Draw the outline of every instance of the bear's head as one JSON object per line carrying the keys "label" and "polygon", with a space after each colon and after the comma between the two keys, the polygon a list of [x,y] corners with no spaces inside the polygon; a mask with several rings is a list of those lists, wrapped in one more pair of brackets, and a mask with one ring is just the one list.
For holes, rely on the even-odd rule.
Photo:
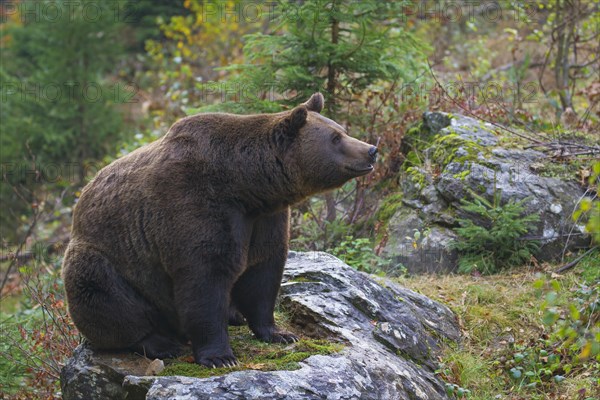
{"label": "bear's head", "polygon": [[373,170],[377,155],[377,147],[348,136],[344,128],[332,120],[320,115],[324,102],[323,95],[315,92],[308,101],[296,107],[285,115],[276,125],[273,133],[276,144],[283,156],[287,165],[293,165],[304,189],[307,193],[315,193],[339,187],[349,180],[369,173]]}

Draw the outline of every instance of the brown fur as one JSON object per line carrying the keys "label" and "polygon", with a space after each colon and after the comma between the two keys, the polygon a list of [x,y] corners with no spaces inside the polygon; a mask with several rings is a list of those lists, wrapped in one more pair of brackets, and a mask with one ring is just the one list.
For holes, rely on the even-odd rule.
{"label": "brown fur", "polygon": [[278,331],[274,325],[273,312],[288,250],[289,206],[313,194],[337,187],[352,178],[370,172],[376,151],[372,146],[349,137],[338,124],[319,115],[323,105],[323,96],[315,93],[309,101],[288,112],[242,116],[216,113],[195,115],[178,121],[163,138],[139,149],[105,167],[84,190],[75,209],[71,240],[65,256],[63,274],[70,313],[78,329],[95,347],[103,349],[132,349],[154,357],[169,357],[177,354],[182,343],[191,340],[196,362],[209,366],[231,365],[236,361],[228,342],[227,319],[242,323],[241,313],[258,339],[285,343],[296,339],[293,334]]}

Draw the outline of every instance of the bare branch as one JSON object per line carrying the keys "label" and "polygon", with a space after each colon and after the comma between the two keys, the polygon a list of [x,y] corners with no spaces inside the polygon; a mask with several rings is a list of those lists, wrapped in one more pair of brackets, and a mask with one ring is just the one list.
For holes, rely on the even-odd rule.
{"label": "bare branch", "polygon": [[574,267],[584,258],[593,251],[597,249],[599,247],[592,247],[580,256],[578,257],[574,260],[560,267],[553,272],[557,273],[562,273]]}

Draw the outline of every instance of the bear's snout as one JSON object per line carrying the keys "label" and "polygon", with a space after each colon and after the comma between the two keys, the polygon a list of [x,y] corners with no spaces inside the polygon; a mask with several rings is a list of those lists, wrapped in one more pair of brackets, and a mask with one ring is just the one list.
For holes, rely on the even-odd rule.
{"label": "bear's snout", "polygon": [[377,147],[373,146],[372,145],[368,151],[368,154],[371,160],[372,163],[376,162],[378,151]]}

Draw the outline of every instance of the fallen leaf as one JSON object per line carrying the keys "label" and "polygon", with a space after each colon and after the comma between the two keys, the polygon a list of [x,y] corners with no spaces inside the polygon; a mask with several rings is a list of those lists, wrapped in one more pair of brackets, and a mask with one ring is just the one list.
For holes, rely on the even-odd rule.
{"label": "fallen leaf", "polygon": [[244,367],[255,370],[261,370],[265,368],[267,364],[263,363],[246,363],[248,364],[244,364]]}

